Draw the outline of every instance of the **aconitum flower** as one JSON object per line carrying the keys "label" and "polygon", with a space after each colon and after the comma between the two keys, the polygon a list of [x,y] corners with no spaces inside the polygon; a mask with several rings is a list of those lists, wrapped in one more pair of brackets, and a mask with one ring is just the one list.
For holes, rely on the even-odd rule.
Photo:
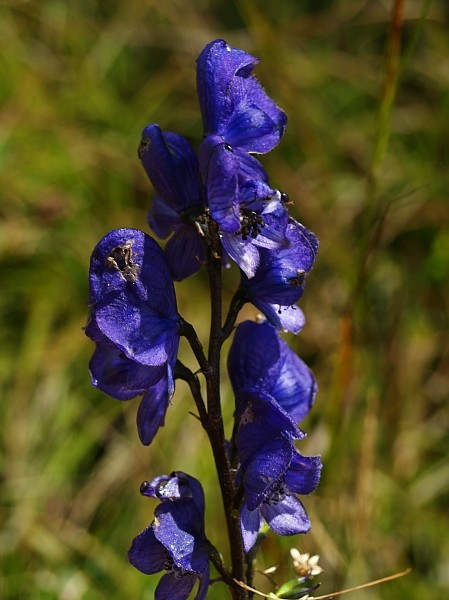
{"label": "aconitum flower", "polygon": [[257,536],[263,522],[267,523],[272,530],[279,535],[289,536],[308,532],[311,526],[308,516],[302,503],[296,495],[308,495],[315,490],[319,482],[322,464],[319,456],[307,457],[303,456],[282,440],[275,440],[265,446],[259,455],[247,467],[242,476],[242,483],[246,492],[240,514],[242,534],[244,542],[245,552],[249,551],[257,540]]}
{"label": "aconitum flower", "polygon": [[298,426],[291,416],[282,408],[272,395],[260,388],[248,388],[239,391],[239,395],[236,399],[236,422],[237,430],[236,444],[242,470],[246,469],[247,464],[257,456],[266,444],[278,439],[286,440],[286,447],[293,446],[294,440],[302,440],[307,436]]}
{"label": "aconitum flower", "polygon": [[259,253],[260,261],[253,278],[248,278],[243,272],[242,277],[242,287],[246,290],[250,300],[277,329],[298,333],[304,325],[305,320],[302,311],[293,305],[301,298],[304,290],[306,277],[313,266],[318,249],[318,240],[306,227],[289,217],[285,229],[285,236],[289,243],[275,252],[263,249]]}
{"label": "aconitum flower", "polygon": [[240,515],[240,519],[245,551],[249,551],[256,541],[261,525],[264,520],[278,535],[291,535],[307,532],[310,528],[310,522],[303,505],[295,494],[305,495],[310,494],[318,486],[322,464],[320,457],[304,457],[294,447],[294,439],[301,439],[305,434],[298,429],[291,418],[270,395],[260,390],[242,391],[237,408],[237,428],[236,445],[241,465],[236,479],[243,489],[243,498]]}
{"label": "aconitum flower", "polygon": [[[158,237],[164,239],[173,234],[165,248],[168,264],[175,280],[179,281],[197,272],[204,261],[204,240],[207,244],[208,226],[198,168],[198,160],[194,151],[186,139],[174,133],[161,131],[154,123],[144,129],[139,149],[139,156],[156,192],[149,215],[149,224]],[[241,220],[239,234],[229,233],[220,229],[220,235],[225,252],[224,261],[230,256],[249,277],[254,275],[259,259],[259,248],[276,249],[288,244],[284,234],[286,220],[282,221],[277,218],[280,212],[285,212],[282,202],[282,194],[268,185],[265,173],[259,163],[250,156],[246,155],[247,169],[239,175]],[[226,171],[217,173],[217,192],[226,197],[228,193]]]}
{"label": "aconitum flower", "polygon": [[[247,278],[253,278],[260,263],[260,254],[264,249],[268,252],[276,252],[289,244],[285,234],[284,220],[280,217],[286,212],[281,200],[282,194],[276,190],[274,195],[265,204],[259,200],[254,200],[248,205],[252,207],[247,209],[243,200],[240,205],[240,229],[236,232],[220,231],[221,242],[226,253],[240,268]],[[257,205],[261,209],[256,209]]]}
{"label": "aconitum flower", "polygon": [[151,497],[161,500],[166,500],[191,499],[200,513],[203,514],[205,509],[204,494],[202,487],[199,481],[193,477],[181,471],[176,471],[168,475],[161,475],[156,477],[150,482],[145,481],[141,484],[140,491],[143,496]]}
{"label": "aconitum flower", "polygon": [[138,152],[142,164],[156,191],[149,217],[149,224],[158,237],[164,239],[173,233],[165,248],[168,264],[175,280],[179,281],[197,272],[204,261],[204,246],[201,237],[201,222],[204,218],[205,207],[199,180],[199,169],[197,156],[188,141],[180,135],[170,132],[162,132],[158,125],[152,123],[143,130]]}
{"label": "aconitum flower", "polygon": [[241,230],[241,220],[249,216],[241,211],[243,188],[249,188],[259,201],[280,200],[270,188],[263,189],[268,180],[261,164],[250,154],[267,153],[281,140],[286,124],[286,115],[269,97],[251,72],[259,60],[240,49],[233,48],[223,40],[215,40],[205,47],[197,60],[197,87],[204,128],[204,138],[199,150],[200,170],[207,194],[207,202],[213,219],[219,224],[222,231],[236,233]]}
{"label": "aconitum flower", "polygon": [[138,395],[143,394],[137,417],[138,431],[143,444],[150,444],[157,430],[163,424],[166,410],[174,391],[173,371],[176,363],[179,340],[180,318],[177,311],[172,278],[167,265],[164,253],[155,241],[143,232],[132,229],[119,229],[108,233],[97,245],[91,257],[90,280],[90,297],[91,313],[86,333],[96,344],[96,349],[90,362],[92,384],[118,400],[128,400]]}
{"label": "aconitum flower", "polygon": [[130,563],[144,574],[154,574],[164,570],[168,571],[160,580],[155,592],[155,600],[186,600],[198,580],[199,584],[195,600],[203,600],[206,596],[209,583],[209,545],[204,532],[204,497],[201,485],[196,479],[181,472],[176,472],[169,476],[163,475],[157,477],[150,482],[144,482],[141,487],[141,494],[161,499],[161,503],[155,509],[153,522],[133,540],[128,556]]}
{"label": "aconitum flower", "polygon": [[[242,223],[253,211],[257,216],[270,205],[276,208],[281,198],[279,192],[268,185],[268,177],[259,161],[251,155],[232,147],[221,136],[211,135],[201,141],[199,149],[199,156],[201,177],[207,193],[207,202],[212,217],[219,225],[222,231],[242,235]],[[254,220],[252,233],[256,232]]]}
{"label": "aconitum flower", "polygon": [[180,318],[177,310],[172,277],[169,271],[163,251],[153,239],[141,231],[133,229],[119,229],[110,232],[100,241],[94,250],[91,259],[89,283],[90,290],[91,319],[95,324],[99,331],[122,351],[126,357],[149,366],[160,366],[176,354],[179,341]]}
{"label": "aconitum flower", "polygon": [[285,114],[269,97],[251,72],[260,60],[240,49],[234,48],[221,39],[217,39],[206,46],[201,53],[197,62],[197,86],[205,136],[214,135],[221,136],[227,143],[249,153],[266,153],[278,144],[284,132],[287,118]]}
{"label": "aconitum flower", "polygon": [[140,394],[142,397],[137,414],[137,427],[140,440],[145,445],[149,445],[154,438],[159,428],[164,425],[166,412],[170,401],[174,393],[174,380],[173,371],[176,360],[175,356],[164,365],[153,367],[141,364],[128,358],[115,346],[108,343],[98,343],[89,364],[92,384],[113,398],[124,401],[132,399]]}
{"label": "aconitum flower", "polygon": [[277,402],[291,417],[296,422],[302,421],[311,409],[317,390],[317,384],[312,372],[308,367],[279,335],[276,329],[268,322],[257,323],[248,320],[241,323],[237,326],[228,356],[228,370],[238,404],[242,390],[262,390],[273,397]]}

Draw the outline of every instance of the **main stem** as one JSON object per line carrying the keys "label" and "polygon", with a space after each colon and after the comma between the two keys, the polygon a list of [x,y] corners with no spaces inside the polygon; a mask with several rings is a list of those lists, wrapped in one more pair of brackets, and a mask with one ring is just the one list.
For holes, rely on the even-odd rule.
{"label": "main stem", "polygon": [[[233,507],[236,490],[227,449],[222,416],[220,392],[220,359],[222,346],[224,338],[222,331],[222,249],[217,226],[212,220],[209,225],[210,240],[208,262],[208,270],[210,286],[211,306],[211,323],[208,356],[209,369],[206,374],[208,421],[208,433],[212,448],[222,495],[226,517],[232,565],[232,575],[234,579],[246,583],[246,563],[242,539],[238,512]],[[230,588],[234,600],[246,600],[250,597],[249,592],[236,584]]]}

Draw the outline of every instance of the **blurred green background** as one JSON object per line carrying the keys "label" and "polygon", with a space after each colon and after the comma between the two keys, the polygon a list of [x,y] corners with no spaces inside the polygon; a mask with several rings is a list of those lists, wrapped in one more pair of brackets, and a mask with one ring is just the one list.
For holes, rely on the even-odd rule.
{"label": "blurred green background", "polygon": [[[195,58],[206,43],[219,36],[263,59],[256,74],[290,119],[283,142],[264,160],[274,186],[288,193],[295,204],[292,214],[320,236],[320,253],[301,304],[309,321],[300,336],[287,339],[315,371],[320,389],[314,410],[303,426],[310,436],[299,448],[304,454],[321,453],[325,465],[320,489],[304,501],[314,526],[307,536],[281,539],[269,534],[257,558],[260,570],[278,564],[278,582],[292,576],[287,550],[292,546],[322,556],[321,594],[413,567],[408,577],[351,595],[358,599],[434,600],[449,595],[449,355],[448,348],[449,202],[449,6],[446,0],[405,0],[398,66],[388,49],[393,1],[372,0],[163,0],[71,0],[3,0],[0,4],[0,227],[1,317],[0,362],[1,410],[0,599],[68,600],[151,599],[159,576],[146,577],[127,564],[126,553],[132,538],[151,521],[154,504],[137,493],[141,480],[179,468],[202,478],[207,493],[209,538],[227,555],[220,501],[207,440],[189,411],[195,410],[184,383],[180,382],[165,426],[149,449],[139,444],[134,423],[138,400],[121,404],[90,387],[87,365],[93,345],[85,336],[88,260],[95,243],[110,229],[126,226],[147,230],[146,215],[152,192],[135,153],[143,126],[153,121],[198,143],[202,127],[195,92]],[[177,286],[180,312],[193,323],[206,343],[208,293],[204,273]],[[232,397],[227,381],[222,382],[227,419],[232,415]],[[235,266],[225,277],[227,299],[238,279]],[[209,592],[209,598],[228,598],[225,588],[219,583]],[[186,346],[181,347],[184,361],[195,368]],[[258,576],[258,588],[272,589]]]}

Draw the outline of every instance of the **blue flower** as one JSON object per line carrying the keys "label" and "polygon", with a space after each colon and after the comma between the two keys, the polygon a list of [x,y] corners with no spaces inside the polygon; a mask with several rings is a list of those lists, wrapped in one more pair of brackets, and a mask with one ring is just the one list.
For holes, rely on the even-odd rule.
{"label": "blue flower", "polygon": [[[139,149],[141,161],[156,191],[149,217],[150,226],[162,240],[173,234],[165,248],[168,263],[174,279],[179,281],[199,270],[204,261],[204,244],[207,240],[208,229],[199,172],[198,160],[190,144],[182,137],[170,132],[163,132],[154,124],[144,128]],[[266,175],[259,162],[244,152],[239,164],[241,168],[238,178],[234,171],[226,172],[225,161],[212,161],[207,164],[214,170],[214,187],[209,189],[217,198],[220,194],[225,202],[229,200],[230,186],[239,183],[239,229],[237,233],[225,231],[222,226],[226,227],[226,219],[219,219],[221,239],[225,253],[224,262],[230,256],[249,277],[253,276],[259,261],[259,247],[276,249],[288,244],[284,234],[286,221],[278,218],[284,211],[281,193],[269,186]],[[229,158],[226,151],[223,158]]]}
{"label": "blue flower", "polygon": [[322,464],[320,457],[304,457],[294,448],[294,440],[303,438],[305,434],[297,428],[293,420],[271,395],[259,389],[242,390],[237,407],[237,428],[236,445],[241,465],[236,479],[243,489],[243,498],[240,515],[242,533],[245,551],[249,551],[256,541],[261,524],[264,520],[278,535],[291,535],[307,532],[310,528],[310,522],[303,506],[295,494],[308,495],[318,486]]}
{"label": "blue flower", "polygon": [[253,277],[249,279],[243,272],[242,277],[242,285],[246,290],[250,300],[266,317],[277,329],[298,333],[303,326],[305,321],[302,311],[293,305],[301,298],[304,290],[306,277],[313,266],[318,249],[318,241],[313,233],[292,218],[288,218],[284,233],[289,244],[276,251],[261,249],[259,253],[260,261]]}
{"label": "blue flower", "polygon": [[176,471],[168,475],[161,475],[156,477],[150,482],[145,481],[141,484],[140,491],[142,495],[163,500],[191,499],[200,513],[203,514],[205,509],[204,494],[202,487],[199,481],[191,476],[181,471]]}
{"label": "blue flower", "polygon": [[215,136],[209,136],[200,144],[199,153],[201,174],[207,193],[207,202],[212,217],[219,225],[221,241],[224,249],[248,277],[253,277],[259,262],[259,248],[277,249],[289,244],[284,233],[286,223],[280,217],[286,213],[283,201],[284,195],[269,186],[267,177],[262,167],[255,158],[245,153],[233,149]]}
{"label": "blue flower", "polygon": [[240,390],[236,400],[236,418],[237,432],[236,443],[242,471],[245,471],[248,464],[262,451],[266,444],[276,439],[286,440],[288,446],[292,446],[294,440],[302,440],[307,436],[298,426],[294,420],[278,403],[272,395],[260,388],[247,388]]}
{"label": "blue flower", "polygon": [[221,232],[241,233],[241,219],[248,216],[243,208],[245,194],[249,191],[257,201],[279,203],[280,193],[268,186],[267,177],[261,165],[251,154],[267,153],[280,141],[286,126],[286,115],[269,97],[251,72],[259,60],[244,51],[229,46],[224,40],[216,40],[205,47],[197,60],[197,87],[204,128],[204,138],[199,149],[200,170],[207,194],[207,201],[212,217],[220,226]]}
{"label": "blue flower", "polygon": [[108,233],[97,245],[91,257],[90,278],[90,297],[91,313],[86,333],[96,344],[96,349],[90,362],[92,384],[118,400],[128,400],[138,395],[143,394],[137,417],[138,433],[143,444],[150,444],[158,428],[163,425],[166,410],[174,391],[174,380],[173,373],[176,362],[179,342],[180,318],[177,311],[172,278],[163,252],[154,240],[142,232],[134,229],[119,229]]}
{"label": "blue flower", "polygon": [[209,583],[209,545],[204,532],[204,496],[200,483],[194,478],[181,472],[176,472],[168,476],[164,475],[157,477],[151,482],[142,484],[141,491],[144,495],[161,499],[161,503],[155,509],[153,522],[133,540],[128,556],[130,563],[144,574],[154,574],[164,570],[168,571],[160,580],[155,593],[155,600],[186,600],[198,580],[199,584],[195,600],[205,600]]}
{"label": "blue flower", "polygon": [[207,191],[207,202],[212,218],[220,225],[220,229],[224,232],[242,234],[241,220],[251,211],[260,214],[269,207],[277,207],[281,202],[281,193],[269,186],[267,174],[258,160],[244,151],[233,147],[220,136],[210,135],[201,142],[199,149],[199,160],[201,177]]}
{"label": "blue flower", "polygon": [[172,277],[169,271],[163,251],[153,239],[141,231],[133,229],[119,229],[110,232],[98,243],[92,254],[89,279],[90,289],[91,320],[102,334],[123,352],[126,357],[147,366],[160,366],[176,355],[179,341],[180,318],[177,310]]}
{"label": "blue flower", "polygon": [[149,217],[149,223],[153,230],[160,238],[164,239],[173,233],[165,248],[168,264],[175,280],[179,281],[197,272],[204,261],[204,246],[200,233],[200,221],[205,212],[205,208],[199,181],[199,171],[198,160],[193,149],[187,140],[181,136],[170,132],[162,132],[158,125],[153,124],[146,127],[143,131],[138,153],[143,166],[156,191]]}
{"label": "blue flower", "polygon": [[203,122],[205,136],[215,135],[221,136],[229,144],[247,152],[258,153],[266,153],[277,145],[281,138],[285,129],[287,118],[285,114],[268,96],[252,73],[259,60],[244,51],[230,46],[224,40],[218,39],[205,46],[197,61],[197,87]]}
{"label": "blue flower", "polygon": [[317,390],[317,384],[312,372],[306,365],[279,335],[275,328],[267,322],[257,323],[250,321],[245,321],[237,326],[228,356],[228,371],[238,403],[242,390],[248,389],[255,390],[259,389],[272,396],[276,401],[292,418],[296,422],[302,421],[311,409]]}
{"label": "blue flower", "polygon": [[[220,231],[221,242],[227,254],[240,268],[247,278],[253,278],[260,263],[261,253],[265,251],[276,252],[289,244],[285,234],[285,226],[283,216],[286,212],[280,199],[281,195],[277,190],[275,195],[268,199],[265,205],[258,198],[247,207],[243,199],[240,205],[240,229],[236,232],[230,232]],[[253,208],[252,204],[263,206],[258,210]]]}
{"label": "blue flower", "polygon": [[[126,357],[118,348],[107,341],[96,342],[96,348],[90,361],[89,366],[91,377],[91,383],[113,398],[124,401],[132,399],[139,395],[142,397],[137,414],[137,427],[140,440],[145,445],[149,445],[154,438],[159,428],[164,425],[166,412],[170,401],[174,393],[174,378],[173,373],[175,357],[164,365],[153,367],[141,364]],[[91,324],[85,332],[92,334],[93,329]]]}
{"label": "blue flower", "polygon": [[273,531],[279,535],[293,535],[307,532],[311,525],[303,504],[295,494],[306,495],[314,491],[319,483],[322,464],[319,456],[307,457],[303,456],[290,444],[284,438],[278,438],[266,444],[252,462],[248,464],[242,475],[242,484],[245,490],[245,495],[240,515],[242,534],[246,553],[250,550],[256,541],[262,522],[265,521]]}

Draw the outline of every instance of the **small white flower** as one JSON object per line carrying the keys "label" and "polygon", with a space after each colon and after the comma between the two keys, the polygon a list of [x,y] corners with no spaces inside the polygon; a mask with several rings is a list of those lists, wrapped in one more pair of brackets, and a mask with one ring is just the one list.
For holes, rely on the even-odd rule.
{"label": "small white flower", "polygon": [[301,554],[296,548],[290,548],[290,554],[293,561],[293,566],[296,573],[299,577],[307,577],[311,578],[315,576],[320,574],[323,570],[318,564],[319,559],[319,555],[310,556],[309,553],[305,553]]}

